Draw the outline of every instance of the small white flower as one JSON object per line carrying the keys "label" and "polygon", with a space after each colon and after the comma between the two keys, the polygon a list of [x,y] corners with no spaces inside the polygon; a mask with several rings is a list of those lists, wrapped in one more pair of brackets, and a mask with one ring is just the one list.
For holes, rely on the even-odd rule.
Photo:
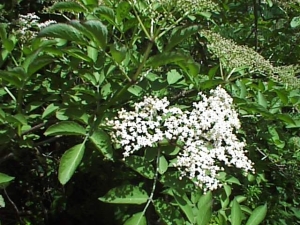
{"label": "small white flower", "polygon": [[205,190],[203,191],[216,189],[222,185],[217,178],[219,172],[224,170],[223,165],[228,166],[234,166],[247,172],[254,172],[251,161],[246,157],[244,148],[246,144],[238,140],[234,133],[240,126],[237,114],[232,105],[233,100],[220,86],[215,89],[210,91],[211,96],[208,97],[202,93],[198,93],[202,101],[192,103],[193,108],[189,111],[183,111],[177,107],[169,107],[169,102],[165,97],[161,100],[155,97],[145,97],[144,101],[134,104],[134,111],[120,110],[117,117],[113,121],[108,121],[108,125],[113,127],[112,137],[114,141],[122,146],[124,150],[123,154],[124,158],[144,147],[153,147],[164,139],[181,141],[182,145],[182,149],[177,156],[177,162],[173,164],[180,170],[182,176],[188,176],[194,183]]}

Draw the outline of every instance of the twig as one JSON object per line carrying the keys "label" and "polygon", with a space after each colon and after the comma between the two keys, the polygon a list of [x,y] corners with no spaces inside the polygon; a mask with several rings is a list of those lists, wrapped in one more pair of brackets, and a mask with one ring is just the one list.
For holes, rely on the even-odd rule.
{"label": "twig", "polygon": [[157,182],[158,178],[159,166],[159,161],[161,150],[162,149],[158,148],[158,152],[156,162],[156,170],[154,178],[154,180],[152,188],[151,193],[147,202],[146,206],[145,206],[139,219],[137,222],[137,224],[139,224],[143,216],[146,212],[151,202],[153,202],[153,198],[156,187]]}
{"label": "twig", "polygon": [[16,205],[12,200],[7,193],[6,189],[4,187],[4,193],[10,203],[11,203],[15,210],[18,218],[20,222],[21,219],[20,218],[20,213]]}
{"label": "twig", "polygon": [[5,161],[13,157],[15,155],[12,153],[10,153],[6,155],[1,158],[0,159],[0,164],[1,164]]}

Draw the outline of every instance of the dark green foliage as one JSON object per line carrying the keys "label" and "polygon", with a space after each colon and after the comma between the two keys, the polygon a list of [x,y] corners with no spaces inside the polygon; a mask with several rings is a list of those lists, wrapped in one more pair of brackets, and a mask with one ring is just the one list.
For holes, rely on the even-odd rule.
{"label": "dark green foliage", "polygon": [[[299,19],[300,5],[278,1],[219,1],[219,7],[210,12],[194,11],[180,6],[153,4],[151,9],[145,1],[139,0],[134,4],[130,1],[105,1],[101,4],[95,0],[59,1],[21,1],[0,3],[0,37],[1,41],[0,72],[0,224],[143,224],[251,225],[262,224],[275,225],[298,224],[300,220],[300,152],[300,97],[298,73],[299,53]],[[167,97],[173,105],[189,110],[191,103],[199,99],[197,92],[207,93],[221,84],[232,97],[241,122],[238,138],[245,141],[249,158],[254,162],[255,174],[242,175],[239,169],[229,167],[218,175],[224,187],[205,193],[186,177],[180,177],[180,173],[173,164],[181,150],[180,144],[171,141],[142,149],[124,160],[122,148],[111,138],[112,127],[107,125],[107,119],[113,119],[122,108],[129,110],[145,96]],[[253,65],[244,65],[239,68],[230,68],[211,50],[213,43],[203,34],[203,30],[211,30],[228,39],[234,40],[231,46],[223,46],[233,50],[239,45],[254,50],[267,59],[257,65],[272,65],[271,71],[252,69]],[[33,11],[41,17],[41,22],[54,18],[59,22],[42,29],[31,27],[32,37],[20,35],[19,15],[24,15]],[[239,59],[244,62],[251,62],[246,54]],[[292,68],[295,73],[291,74],[288,68]]]}

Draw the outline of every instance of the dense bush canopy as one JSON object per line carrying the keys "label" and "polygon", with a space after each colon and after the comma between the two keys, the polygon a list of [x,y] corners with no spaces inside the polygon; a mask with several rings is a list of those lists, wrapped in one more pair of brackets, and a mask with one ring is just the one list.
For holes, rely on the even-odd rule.
{"label": "dense bush canopy", "polygon": [[0,37],[1,43],[0,68],[0,224],[114,224],[137,225],[172,224],[197,225],[287,225],[300,223],[300,84],[299,79],[300,41],[300,1],[266,0],[214,0],[123,0],[64,0],[15,0],[0,4]]}

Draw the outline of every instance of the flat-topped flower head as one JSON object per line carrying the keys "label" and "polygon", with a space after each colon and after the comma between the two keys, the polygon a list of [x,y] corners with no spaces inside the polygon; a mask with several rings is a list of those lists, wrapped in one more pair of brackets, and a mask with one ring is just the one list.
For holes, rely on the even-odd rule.
{"label": "flat-topped flower head", "polygon": [[201,100],[197,102],[192,102],[192,107],[188,110],[183,111],[179,107],[171,106],[167,98],[159,99],[156,97],[145,97],[143,101],[135,104],[133,111],[120,110],[117,117],[113,120],[108,121],[108,125],[112,126],[113,130],[112,135],[114,141],[122,146],[124,159],[135,152],[145,147],[154,147],[159,145],[162,140],[175,141],[181,146],[181,150],[177,156],[177,160],[174,164],[180,171],[182,177],[186,176],[192,180],[196,185],[204,189],[204,191],[213,190],[221,186],[218,176],[219,172],[223,171],[226,166],[230,167],[234,166],[247,172],[254,172],[252,163],[247,157],[244,148],[246,144],[238,139],[234,133],[240,128],[240,122],[237,114],[233,107],[233,100],[224,89],[218,86],[215,90],[211,90],[209,96],[199,92]]}

